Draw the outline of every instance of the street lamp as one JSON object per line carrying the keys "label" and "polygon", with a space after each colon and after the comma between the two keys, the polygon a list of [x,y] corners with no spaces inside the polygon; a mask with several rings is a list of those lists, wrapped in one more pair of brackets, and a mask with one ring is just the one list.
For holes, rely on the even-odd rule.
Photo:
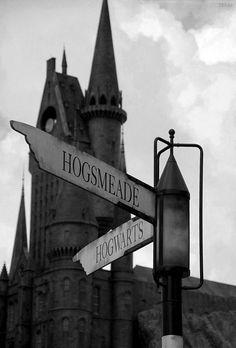
{"label": "street lamp", "polygon": [[[162,297],[163,311],[162,330],[163,334],[162,339],[162,348],[183,348],[182,321],[182,289],[195,289],[200,288],[203,282],[203,258],[202,235],[202,214],[203,152],[201,147],[196,144],[178,144],[173,142],[175,130],[169,130],[170,142],[159,137],[155,139],[154,146],[154,186],[156,190],[156,216],[154,238],[154,263],[153,272],[154,278],[158,286],[162,285]],[[200,149],[199,201],[199,244],[200,278],[199,284],[193,287],[182,287],[182,279],[190,275],[189,263],[190,255],[190,246],[189,210],[190,194],[174,156],[174,147],[194,147]],[[159,162],[161,154],[170,148],[170,155],[159,180]],[[167,146],[157,153],[157,144],[158,140],[167,145]]]}

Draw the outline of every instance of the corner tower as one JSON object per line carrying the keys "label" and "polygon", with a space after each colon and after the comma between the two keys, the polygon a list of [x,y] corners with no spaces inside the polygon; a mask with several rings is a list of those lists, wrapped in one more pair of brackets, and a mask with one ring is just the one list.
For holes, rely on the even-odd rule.
{"label": "corner tower", "polygon": [[[91,195],[87,192],[50,174],[40,170],[32,154],[30,154],[30,171],[32,175],[30,249],[30,256],[31,264],[35,274],[33,286],[32,313],[32,347],[48,345],[59,348],[76,346],[89,347],[91,334],[92,320],[92,296],[93,290],[92,277],[87,277],[79,263],[74,264],[71,259],[77,251],[92,240],[97,238],[97,223],[93,211],[93,204]],[[47,63],[47,76],[37,123],[38,128],[61,140],[78,148],[82,151],[90,152],[90,143],[86,124],[81,117],[81,109],[84,104],[84,98],[79,82],[75,77],[68,75],[66,54],[64,49],[62,61],[62,73],[56,72],[56,58],[49,59]]]}
{"label": "corner tower", "polygon": [[[88,88],[85,94],[85,105],[82,110],[82,116],[88,125],[89,136],[91,143],[91,149],[94,156],[111,165],[120,169],[121,163],[121,127],[127,118],[126,113],[122,108],[122,96],[119,90],[113,44],[108,4],[107,0],[103,1],[95,47],[89,84]],[[96,197],[95,204],[95,214],[99,223],[99,233],[103,234],[109,229],[113,219],[114,213],[114,207],[109,203],[107,203]]]}
{"label": "corner tower", "polygon": [[[84,102],[84,97],[78,79],[67,74],[67,61],[64,49],[62,63],[62,73],[56,72],[56,61],[54,57],[47,61],[47,72],[45,85],[37,123],[38,128],[54,136],[83,150],[87,151],[89,142],[87,128],[80,115],[81,108]],[[56,208],[58,194],[64,185],[62,180],[39,169],[33,155],[30,153],[29,169],[32,176],[31,211],[30,246],[30,257],[35,269],[40,271],[47,267],[48,252],[47,247],[48,236],[47,234],[48,226],[52,224],[57,207]]]}

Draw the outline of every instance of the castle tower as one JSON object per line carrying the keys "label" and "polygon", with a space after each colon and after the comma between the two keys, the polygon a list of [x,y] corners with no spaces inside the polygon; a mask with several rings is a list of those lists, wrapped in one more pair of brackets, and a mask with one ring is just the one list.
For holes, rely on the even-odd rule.
{"label": "castle tower", "polygon": [[[30,171],[32,175],[31,229],[31,236],[30,251],[35,271],[41,277],[35,280],[33,300],[33,322],[35,323],[32,341],[34,346],[40,343],[58,347],[89,346],[90,342],[92,321],[92,277],[87,277],[80,265],[72,263],[72,258],[78,250],[97,237],[97,223],[93,211],[93,203],[89,193],[40,170],[32,155],[30,158]],[[37,127],[60,139],[77,147],[83,151],[90,151],[90,145],[87,126],[81,116],[81,109],[84,99],[78,80],[74,77],[67,74],[67,61],[64,49],[62,63],[62,73],[56,72],[56,62],[53,57],[47,63],[47,76],[38,119]]]}
{"label": "castle tower", "polygon": [[[68,183],[62,183],[61,191],[58,194],[55,206],[55,211],[53,219],[46,229],[47,240],[48,268],[50,271],[50,280],[51,294],[48,298],[47,306],[49,314],[47,320],[51,326],[51,332],[50,345],[61,347],[90,347],[90,343],[92,323],[92,311],[93,277],[87,277],[79,263],[73,264],[72,258],[78,250],[93,240],[97,238],[97,223],[92,211],[90,196],[84,191]],[[61,345],[57,344],[61,341]]]}
{"label": "castle tower", "polygon": [[[80,116],[80,109],[84,99],[78,80],[74,77],[67,74],[67,65],[65,52],[64,50],[62,64],[62,73],[56,73],[56,62],[55,58],[49,59],[47,63],[47,75],[39,114],[37,123],[37,127],[46,132],[76,146],[80,146],[80,149],[86,150],[89,143],[85,124]],[[45,269],[47,257],[46,244],[47,237],[46,234],[46,228],[53,218],[57,196],[61,189],[62,181],[54,176],[40,170],[32,155],[30,155],[29,169],[32,175],[31,213],[30,246],[30,253],[32,262],[36,270],[41,270]]]}
{"label": "castle tower", "polygon": [[[105,162],[117,168],[120,166],[120,152],[121,126],[126,120],[126,114],[122,107],[121,93],[119,90],[116,70],[116,66],[113,45],[109,13],[107,0],[104,0],[103,2],[96,42],[89,84],[85,99],[85,106],[82,110],[82,117],[87,121],[93,155]],[[114,206],[96,197],[95,204],[95,214],[99,223],[99,235],[103,234],[109,229],[113,219],[114,213]]]}
{"label": "castle tower", "polygon": [[[103,1],[92,66],[89,84],[85,99],[85,106],[82,111],[82,115],[88,124],[89,134],[92,150],[94,155],[105,162],[123,171],[126,171],[123,134],[121,134],[122,126],[127,118],[125,111],[122,108],[122,99],[121,92],[119,91],[112,37],[108,4],[107,0]],[[112,333],[111,346],[114,348],[127,348],[132,346],[133,285],[132,262],[132,255],[130,255],[112,263]],[[115,227],[129,220],[130,214],[123,210],[99,198],[94,198],[95,202],[95,213],[99,226],[99,234],[101,235],[107,232],[111,227]]]}
{"label": "castle tower", "polygon": [[13,251],[9,276],[8,300],[7,317],[7,347],[10,346],[14,341],[14,347],[25,347],[30,344],[31,332],[31,311],[32,281],[32,273],[29,269],[29,255],[27,243],[26,222],[24,194],[24,186],[22,185],[21,199],[19,212],[16,232]]}

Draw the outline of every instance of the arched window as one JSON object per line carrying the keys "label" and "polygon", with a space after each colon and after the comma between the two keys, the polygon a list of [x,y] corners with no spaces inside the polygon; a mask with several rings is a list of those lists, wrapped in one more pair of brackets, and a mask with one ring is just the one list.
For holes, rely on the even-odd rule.
{"label": "arched window", "polygon": [[116,106],[117,104],[115,96],[112,96],[111,100],[111,104],[112,106]]}
{"label": "arched window", "polygon": [[49,345],[50,346],[52,347],[53,346],[54,334],[54,320],[52,319],[50,319],[48,327],[48,331]]}
{"label": "arched window", "polygon": [[68,345],[69,335],[69,319],[66,317],[62,319],[62,324],[63,340],[63,347],[66,347]]}
{"label": "arched window", "polygon": [[131,304],[132,300],[131,302],[132,296],[131,291],[125,291],[125,293],[123,295],[123,299],[124,309],[123,307],[124,312],[129,313],[131,310]]}
{"label": "arched window", "polygon": [[65,279],[64,277],[63,284],[63,290],[64,292],[68,292],[70,289],[70,284],[71,282],[69,278],[67,276]]}
{"label": "arched window", "polygon": [[101,96],[99,100],[99,102],[102,106],[103,105],[107,104],[107,100],[104,94],[102,95]]}
{"label": "arched window", "polygon": [[62,328],[63,332],[68,332],[69,330],[69,319],[66,317],[62,319]]}
{"label": "arched window", "polygon": [[94,96],[92,96],[90,100],[89,106],[90,105],[96,105],[96,100]]}
{"label": "arched window", "polygon": [[80,279],[79,284],[79,302],[82,307],[86,306],[87,300],[87,283],[85,278],[81,278],[83,279]]}
{"label": "arched window", "polygon": [[39,329],[36,333],[36,342],[35,347],[37,348],[41,348],[42,346],[42,337],[41,332]]}
{"label": "arched window", "polygon": [[44,111],[44,112],[41,119],[41,129],[49,133],[51,133],[53,130],[56,124],[57,117],[55,108],[51,106]]}
{"label": "arched window", "polygon": [[64,243],[68,244],[70,232],[67,228],[64,232]]}
{"label": "arched window", "polygon": [[79,321],[78,325],[79,337],[79,347],[85,348],[85,338],[86,324],[86,320],[84,318],[80,318]]}
{"label": "arched window", "polygon": [[100,288],[96,286],[96,287],[93,288],[93,313],[95,314],[99,314],[100,310]]}

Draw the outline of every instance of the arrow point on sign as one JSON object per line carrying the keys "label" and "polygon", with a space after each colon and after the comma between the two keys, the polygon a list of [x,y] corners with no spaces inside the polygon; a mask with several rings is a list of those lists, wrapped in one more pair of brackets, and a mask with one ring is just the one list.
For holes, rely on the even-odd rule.
{"label": "arrow point on sign", "polygon": [[81,251],[79,251],[72,259],[73,262],[77,262],[79,261],[87,276],[88,275],[90,274],[86,269],[86,262],[83,262],[83,259]]}
{"label": "arrow point on sign", "polygon": [[39,141],[39,137],[42,136],[41,134],[45,135],[43,136],[48,136],[48,134],[39,129],[25,123],[17,121],[12,120],[11,119],[10,124],[13,130],[14,130],[25,136],[25,139],[29,146],[31,151],[33,154],[36,160],[39,164],[39,167],[42,169],[40,165],[40,153],[38,148],[40,143]]}

